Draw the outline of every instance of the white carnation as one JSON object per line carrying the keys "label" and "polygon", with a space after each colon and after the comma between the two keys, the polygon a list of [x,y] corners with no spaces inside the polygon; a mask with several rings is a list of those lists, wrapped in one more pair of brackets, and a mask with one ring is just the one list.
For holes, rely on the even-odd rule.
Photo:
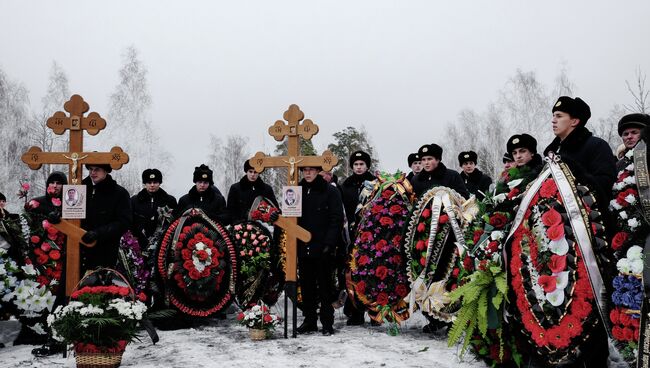
{"label": "white carnation", "polygon": [[616,199],[610,201],[610,206],[616,210],[618,210],[622,209],[622,206],[617,203]]}
{"label": "white carnation", "polygon": [[628,249],[627,254],[626,252],[626,257],[631,261],[639,259],[639,260],[642,259],[643,250],[640,246],[636,245],[634,245]]}
{"label": "white carnation", "polygon": [[628,171],[633,171],[634,169],[634,163],[631,163],[624,169]]}
{"label": "white carnation", "polygon": [[631,176],[629,176],[624,179],[623,178],[623,183],[629,185],[634,184],[636,183],[634,174],[633,176],[632,174]]}
{"label": "white carnation", "polygon": [[628,202],[630,204],[634,204],[636,202],[636,198],[633,195],[629,194],[625,197],[626,202]]}
{"label": "white carnation", "polygon": [[626,218],[627,220],[628,216],[626,212],[625,211],[621,211],[619,214],[620,218],[625,220]]}
{"label": "white carnation", "polygon": [[626,258],[622,258],[624,259],[620,259],[617,263],[616,266],[619,272],[626,274],[629,274],[631,270],[631,265],[628,259]]}
{"label": "white carnation", "polygon": [[500,240],[504,237],[504,235],[502,231],[493,231],[491,234],[491,240],[495,241]]}
{"label": "white carnation", "polygon": [[639,226],[640,225],[637,219],[635,218],[633,218],[628,220],[628,226],[633,230]]}
{"label": "white carnation", "polygon": [[635,274],[636,275],[641,275],[643,272],[644,267],[643,260],[641,259],[635,259],[630,262],[630,267],[631,273]]}

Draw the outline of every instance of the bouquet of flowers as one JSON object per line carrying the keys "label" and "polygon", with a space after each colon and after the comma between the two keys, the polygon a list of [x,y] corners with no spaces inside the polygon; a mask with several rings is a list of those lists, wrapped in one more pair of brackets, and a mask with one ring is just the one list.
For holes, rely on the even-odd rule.
{"label": "bouquet of flowers", "polygon": [[348,288],[354,291],[361,302],[368,308],[370,317],[377,322],[387,321],[395,324],[409,317],[404,298],[409,292],[409,284],[406,272],[406,258],[402,251],[403,233],[411,207],[410,196],[410,187],[403,174],[394,176],[382,174],[377,181],[372,198],[362,212],[362,218],[358,230],[358,235],[355,240],[350,263],[351,277]]}
{"label": "bouquet of flowers", "polygon": [[266,286],[264,280],[271,267],[271,237],[267,230],[255,222],[246,222],[235,224],[232,228],[232,237],[237,251],[239,263],[239,272],[237,292],[237,299],[240,305],[245,306],[250,304],[259,299],[265,291],[264,288]]}
{"label": "bouquet of flowers", "polygon": [[617,181],[613,186],[613,198],[610,202],[609,207],[616,220],[618,232],[613,236],[611,243],[611,250],[616,262],[617,272],[612,281],[612,291],[611,300],[613,304],[609,316],[613,338],[618,349],[625,361],[635,367],[639,348],[639,330],[641,314],[641,303],[644,294],[641,279],[644,267],[643,251],[640,245],[644,244],[650,228],[644,218],[635,177],[634,150],[629,150],[623,158],[625,167],[618,173]]}
{"label": "bouquet of flowers", "polygon": [[67,306],[58,306],[54,312],[48,316],[47,321],[52,330],[52,335],[55,340],[68,344],[73,344],[77,355],[77,364],[89,364],[100,357],[111,360],[114,366],[118,366],[127,344],[137,337],[138,325],[145,315],[147,308],[143,301],[137,300],[133,290],[128,284],[122,275],[110,269],[100,269],[83,278],[79,285],[85,285],[73,292]]}
{"label": "bouquet of flowers", "polygon": [[[253,303],[249,308],[237,315],[237,319],[238,323],[252,330],[262,330],[264,338],[269,336],[275,328],[281,324],[282,320],[279,316],[270,312],[269,308],[265,305],[260,305]],[[252,339],[256,339],[255,335],[251,335]]]}
{"label": "bouquet of flowers", "polygon": [[279,213],[279,209],[271,204],[266,199],[262,199],[256,208],[255,205],[249,215],[251,220],[261,221],[267,223],[271,223],[271,217],[273,213]]}
{"label": "bouquet of flowers", "polygon": [[133,286],[136,293],[140,293],[146,291],[151,273],[146,264],[143,253],[138,240],[129,230],[120,238],[119,254],[120,266],[126,275],[129,281]]}

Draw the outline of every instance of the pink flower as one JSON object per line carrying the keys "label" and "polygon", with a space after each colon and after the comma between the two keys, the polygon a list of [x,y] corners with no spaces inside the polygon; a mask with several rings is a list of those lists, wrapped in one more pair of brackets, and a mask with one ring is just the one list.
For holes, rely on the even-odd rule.
{"label": "pink flower", "polygon": [[30,188],[30,184],[26,182],[27,183],[23,183],[21,186],[21,187],[24,191],[28,191]]}
{"label": "pink flower", "polygon": [[59,207],[57,206],[61,206],[61,200],[57,198],[52,198],[52,203],[53,205]]}
{"label": "pink flower", "polygon": [[30,200],[29,203],[30,208],[37,208],[41,205],[40,204],[38,201],[34,200]]}

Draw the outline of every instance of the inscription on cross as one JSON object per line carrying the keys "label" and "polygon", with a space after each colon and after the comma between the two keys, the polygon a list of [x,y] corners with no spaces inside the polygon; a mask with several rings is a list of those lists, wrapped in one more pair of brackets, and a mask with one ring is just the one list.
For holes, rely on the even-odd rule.
{"label": "inscription on cross", "polygon": [[[37,170],[44,164],[63,164],[69,166],[69,176],[71,184],[80,184],[84,164],[108,164],[114,169],[119,169],[129,161],[129,156],[119,147],[114,147],[108,152],[83,152],[83,131],[94,136],[106,127],[106,122],[97,112],[92,112],[84,117],[85,113],[89,110],[89,106],[80,95],[74,95],[64,105],[64,109],[70,116],[60,110],[47,120],[47,125],[56,135],[61,135],[69,130],[69,152],[43,152],[41,148],[33,146],[29,148],[27,152],[22,155],[21,159],[31,170]],[[79,227],[80,220],[66,220],[62,219],[60,224],[53,225],[60,231],[66,234],[67,238],[66,255],[66,295],[70,296],[80,279],[79,244],[91,247],[95,244],[84,244],[80,239],[86,232]]]}

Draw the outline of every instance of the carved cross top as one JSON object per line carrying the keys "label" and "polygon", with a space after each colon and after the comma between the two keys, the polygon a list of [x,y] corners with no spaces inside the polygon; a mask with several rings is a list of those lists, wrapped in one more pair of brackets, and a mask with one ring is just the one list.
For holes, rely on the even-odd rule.
{"label": "carved cross top", "polygon": [[324,151],[322,156],[301,156],[299,149],[299,140],[302,139],[310,140],[319,130],[318,125],[314,124],[309,118],[304,120],[304,114],[297,105],[293,104],[284,112],[283,116],[287,123],[281,120],[276,121],[268,130],[269,134],[274,137],[276,141],[282,141],[287,136],[288,152],[286,156],[271,157],[261,152],[257,152],[249,162],[254,169],[259,173],[263,172],[266,168],[273,168],[286,167],[288,170],[288,185],[297,185],[298,179],[298,172],[301,167],[322,167],[324,171],[329,171],[338,163],[338,159],[328,150]]}

